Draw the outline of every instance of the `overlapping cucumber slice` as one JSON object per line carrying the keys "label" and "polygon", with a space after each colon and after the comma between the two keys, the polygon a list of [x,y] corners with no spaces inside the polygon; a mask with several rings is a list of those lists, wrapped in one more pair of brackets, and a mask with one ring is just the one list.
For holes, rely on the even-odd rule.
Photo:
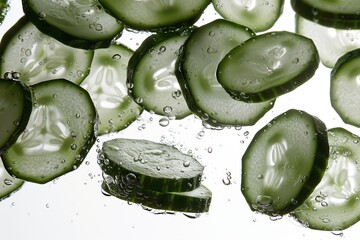
{"label": "overlapping cucumber slice", "polygon": [[111,44],[108,48],[104,48],[94,50],[94,57],[92,61],[89,74],[80,85],[90,94],[99,115],[98,135],[100,135],[123,130],[139,117],[142,111],[142,107],[135,102],[128,94],[127,80],[127,74],[128,62],[133,54],[133,51],[123,45],[119,45]]}
{"label": "overlapping cucumber slice", "polygon": [[330,149],[330,153],[328,166],[322,179],[313,192],[309,197],[301,206],[294,210],[291,214],[294,217],[305,226],[312,229],[331,231],[340,231],[350,227],[360,220],[360,195],[359,190],[360,178],[358,162],[360,154],[360,137],[343,128],[334,128],[328,130],[328,134]]}
{"label": "overlapping cucumber slice", "polygon": [[305,112],[292,109],[275,118],[264,127],[256,133],[250,144],[242,157],[242,167],[241,190],[249,206],[252,210],[274,216],[283,215],[289,213],[303,203],[312,192],[321,179],[326,169],[329,153],[329,146],[325,124],[315,117]]}
{"label": "overlapping cucumber slice", "polygon": [[201,213],[209,210],[212,195],[210,190],[201,184],[201,180],[203,172],[203,167],[197,160],[190,156],[182,153],[174,147],[146,140],[129,139],[119,138],[104,142],[98,160],[104,175],[104,182],[102,187],[105,192],[124,200],[141,204],[148,207],[159,209],[175,211]]}
{"label": "overlapping cucumber slice", "polygon": [[36,183],[46,183],[56,178],[76,169],[81,163],[95,142],[96,136],[98,117],[93,103],[88,93],[81,87],[65,79],[56,79],[49,81],[42,82],[32,86],[34,93],[34,99],[33,108],[25,131],[21,133],[16,142],[2,155],[4,166],[9,173],[17,178]]}

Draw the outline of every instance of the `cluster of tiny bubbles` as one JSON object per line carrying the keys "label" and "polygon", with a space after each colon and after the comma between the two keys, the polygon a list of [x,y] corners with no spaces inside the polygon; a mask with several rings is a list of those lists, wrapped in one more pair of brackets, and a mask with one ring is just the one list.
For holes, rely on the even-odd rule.
{"label": "cluster of tiny bubbles", "polygon": [[223,178],[222,180],[223,184],[227,186],[231,184],[232,182],[232,178],[231,173],[232,172],[228,171],[226,173],[226,178]]}
{"label": "cluster of tiny bubbles", "polygon": [[5,72],[4,77],[5,80],[16,80],[20,79],[21,75],[19,72],[15,72],[11,71],[12,72]]}

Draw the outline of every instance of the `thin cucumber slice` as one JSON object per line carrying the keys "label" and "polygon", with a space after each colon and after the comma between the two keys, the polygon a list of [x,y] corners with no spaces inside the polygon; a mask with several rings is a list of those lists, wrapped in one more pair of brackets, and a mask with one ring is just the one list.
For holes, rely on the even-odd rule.
{"label": "thin cucumber slice", "polygon": [[108,46],[114,38],[121,34],[124,27],[124,25],[108,13],[100,4],[97,0],[74,0],[60,1],[38,0],[22,0],[23,8],[24,12],[38,29],[44,33],[53,37],[59,41],[67,45],[78,48],[89,49],[94,49]]}
{"label": "thin cucumber slice", "polygon": [[32,97],[32,90],[21,82],[17,81],[0,79],[0,146],[0,154],[7,150],[16,141],[19,136],[25,129],[29,120],[32,109],[33,100]]}
{"label": "thin cucumber slice", "polygon": [[101,135],[122,130],[128,126],[139,117],[143,109],[128,95],[126,82],[128,62],[133,53],[133,51],[122,45],[117,45],[113,44],[106,48],[98,49],[94,50],[94,57],[90,69],[91,69],[89,74],[80,85],[81,86],[88,91],[96,107],[99,116],[98,135]]}
{"label": "thin cucumber slice", "polygon": [[2,76],[7,72],[15,72],[20,73],[19,79],[28,85],[32,85],[45,80],[64,78],[77,84],[81,83],[88,73],[93,56],[93,51],[72,48],[59,42],[53,38],[42,33],[24,16],[8,31],[4,35],[0,44],[0,54],[1,58],[0,69],[0,76]]}
{"label": "thin cucumber slice", "polygon": [[6,170],[2,162],[2,160],[0,157],[0,201],[1,201],[9,197],[15,192],[19,190],[22,186],[24,183],[24,181],[16,178],[10,175]]}
{"label": "thin cucumber slice", "polygon": [[154,34],[145,39],[139,48],[135,52],[129,63],[127,83],[130,87],[129,94],[141,105],[149,112],[153,112],[159,115],[174,117],[177,119],[181,119],[191,114],[180,88],[175,72],[175,64],[178,58],[181,46],[183,45],[192,29],[188,29],[185,31],[162,33]]}
{"label": "thin cucumber slice", "polygon": [[319,57],[317,49],[312,40],[301,35],[285,31],[279,32],[269,32],[261,35],[255,36],[245,42],[241,45],[231,50],[218,65],[217,76],[220,83],[234,99],[249,102],[258,102],[267,101],[277,97],[295,89],[308,80],[313,76],[319,65]]}
{"label": "thin cucumber slice", "polygon": [[139,204],[150,208],[170,211],[196,213],[203,213],[209,211],[212,195],[211,191],[203,185],[201,185],[192,191],[184,192],[160,192],[146,189],[138,185],[131,174],[120,179],[105,175],[103,184],[102,185],[102,190],[110,195],[129,202]]}
{"label": "thin cucumber slice", "polygon": [[26,129],[19,137],[17,141],[4,153],[3,158],[4,166],[10,174],[26,181],[38,183],[46,183],[64,174],[74,170],[80,165],[94,143],[96,139],[97,115],[94,105],[88,93],[81,87],[65,79],[57,79],[39,83],[32,86],[34,93],[35,103]]}
{"label": "thin cucumber slice", "polygon": [[358,37],[360,33],[360,30],[342,29],[337,29],[324,26],[306,19],[297,14],[296,17],[296,32],[307,37],[312,39],[318,50],[321,62],[328,68],[333,68],[336,62],[341,56],[350,51],[355,49],[360,48],[360,41]]}
{"label": "thin cucumber slice", "polygon": [[291,109],[275,118],[264,127],[256,133],[248,147],[242,158],[242,167],[241,190],[248,204],[252,210],[272,216],[284,215],[290,212],[303,203],[312,192],[321,179],[326,168],[329,155],[329,146],[325,124],[318,119],[302,111]]}
{"label": "thin cucumber slice", "polygon": [[213,5],[215,10],[223,17],[228,20],[248,27],[257,32],[265,31],[271,28],[276,22],[282,13],[283,10],[284,0],[271,0],[249,1],[227,0],[226,1],[220,0],[212,0]]}
{"label": "thin cucumber slice", "polygon": [[330,154],[328,166],[321,181],[314,191],[309,197],[301,206],[290,214],[307,227],[313,229],[331,231],[339,231],[348,228],[356,223],[360,220],[360,195],[359,191],[360,179],[358,161],[360,153],[359,137],[342,128],[336,128],[328,130],[328,135],[330,147]]}
{"label": "thin cucumber slice", "polygon": [[345,123],[360,127],[360,110],[359,112],[360,96],[359,98],[360,90],[359,82],[360,71],[359,67],[360,61],[360,49],[356,49],[349,52],[342,56],[336,63],[331,73],[330,94],[331,105]]}
{"label": "thin cucumber slice", "polygon": [[222,19],[218,19],[194,30],[185,43],[180,57],[177,63],[176,72],[175,72],[188,105],[192,112],[200,117],[206,126],[220,127],[229,126],[238,126],[253,125],[269,110],[273,107],[274,101],[270,101],[262,103],[246,103],[234,100],[222,87],[219,83],[216,77],[216,72],[218,64],[229,51],[254,35],[253,31],[246,27]]}
{"label": "thin cucumber slice", "polygon": [[345,1],[337,0],[332,1],[326,0],[291,0],[291,4],[294,11],[303,17],[309,20],[325,26],[340,29],[360,29],[360,1],[356,0],[349,0]]}
{"label": "thin cucumber slice", "polygon": [[116,176],[120,178],[130,175],[136,179],[136,182],[146,189],[163,192],[175,192],[190,191],[200,186],[203,169],[204,168],[197,160],[190,156],[182,153],[174,147],[146,140],[128,139],[123,139],[119,138],[104,142],[101,155],[99,153],[99,163],[102,170],[107,174],[111,176]]}
{"label": "thin cucumber slice", "polygon": [[130,0],[99,0],[100,3],[111,13],[130,28],[140,30],[157,31],[174,30],[183,26],[189,26],[197,21],[207,6],[210,4],[211,0],[140,0],[136,1]]}

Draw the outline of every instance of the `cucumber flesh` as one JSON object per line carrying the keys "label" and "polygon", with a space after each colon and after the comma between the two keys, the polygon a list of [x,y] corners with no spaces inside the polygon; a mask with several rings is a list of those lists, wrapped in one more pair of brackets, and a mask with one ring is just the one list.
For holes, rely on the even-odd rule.
{"label": "cucumber flesh", "polygon": [[326,128],[323,122],[305,112],[292,109],[275,118],[264,127],[257,132],[243,155],[242,160],[241,190],[248,204],[252,210],[272,216],[277,216],[287,214],[303,203],[312,192],[321,179],[326,168],[329,154],[329,148]]}
{"label": "cucumber flesh", "polygon": [[82,87],[88,91],[94,103],[99,115],[98,135],[107,134],[113,132],[120,131],[126,128],[134,121],[138,118],[142,111],[142,108],[128,95],[126,82],[128,62],[133,53],[133,51],[122,45],[111,45],[107,48],[98,49],[94,50],[94,57],[92,61],[89,74],[80,85]]}
{"label": "cucumber flesh", "polygon": [[182,153],[174,147],[146,140],[130,139],[119,138],[117,139],[109,140],[103,143],[102,150],[98,157],[98,161],[103,172],[109,175],[120,178],[132,175],[140,185],[146,189],[163,192],[177,192],[190,191],[200,186],[203,169],[204,168],[197,160],[190,156]]}
{"label": "cucumber flesh", "polygon": [[216,70],[219,63],[229,51],[254,35],[254,32],[248,28],[222,19],[218,19],[194,30],[185,43],[180,57],[177,63],[176,74],[186,101],[192,112],[200,117],[206,126],[213,127],[238,126],[253,125],[268,111],[273,107],[274,101],[269,101],[261,103],[246,103],[235,100],[225,91],[219,83],[216,74]]}
{"label": "cucumber flesh", "polygon": [[360,154],[359,137],[342,128],[336,128],[328,130],[328,134],[330,147],[330,154],[328,167],[321,181],[314,191],[302,205],[290,214],[307,227],[312,229],[330,231],[340,231],[350,227],[360,220],[360,204],[359,200],[360,196],[358,189],[359,189],[360,179],[359,168],[357,164],[358,158]]}
{"label": "cucumber flesh", "polygon": [[120,179],[105,175],[102,185],[102,190],[107,194],[132,203],[136,203],[150,208],[170,211],[194,213],[201,213],[208,212],[212,197],[211,191],[203,185],[201,185],[192,191],[184,192],[161,192],[145,189],[133,182],[132,175],[130,174],[125,177]]}
{"label": "cucumber flesh", "polygon": [[154,34],[145,39],[139,48],[135,52],[129,63],[127,80],[129,88],[129,94],[142,106],[148,111],[160,115],[178,119],[181,119],[191,114],[183,95],[177,79],[175,75],[175,64],[178,58],[181,47],[187,39],[191,29],[185,31],[162,33]]}
{"label": "cucumber flesh", "polygon": [[72,47],[87,49],[94,49],[102,47],[108,47],[112,40],[122,32],[124,25],[106,11],[97,0],[84,0],[80,1],[76,0],[59,1],[37,0],[22,0],[23,8],[24,12],[38,29],[44,33],[51,36],[61,42]]}
{"label": "cucumber flesh", "polygon": [[33,97],[32,90],[20,81],[0,79],[0,146],[0,155],[4,152],[13,144],[14,144],[19,136],[25,129],[29,120],[32,109],[33,100],[32,95]]}
{"label": "cucumber flesh", "polygon": [[229,0],[225,1],[221,0],[212,0],[214,8],[223,18],[228,20],[248,27],[252,29],[256,32],[261,32],[270,29],[276,22],[280,16],[283,10],[284,0],[273,0],[251,1],[247,1]]}
{"label": "cucumber flesh", "polygon": [[317,49],[312,40],[303,36],[293,33],[285,31],[279,32],[269,32],[261,35],[255,36],[230,51],[219,64],[217,71],[217,76],[220,83],[234,99],[249,102],[258,102],[267,101],[277,97],[295,89],[311,78],[315,73],[319,65],[319,57]]}
{"label": "cucumber flesh", "polygon": [[89,68],[93,57],[93,51],[78,49],[67,46],[51,37],[42,33],[24,16],[6,32],[1,41],[0,48],[1,63],[0,66],[0,76],[4,76],[6,72],[16,72],[20,74],[19,79],[28,85],[32,85],[43,81],[52,79],[63,78],[78,84],[82,82],[89,72]]}
{"label": "cucumber flesh", "polygon": [[65,79],[54,80],[42,82],[32,86],[34,93],[34,103],[30,118],[25,131],[20,135],[15,143],[2,155],[4,166],[9,173],[17,178],[36,183],[46,183],[56,178],[76,169],[82,162],[93,145],[96,139],[97,115],[94,105],[88,93],[79,86]]}
{"label": "cucumber flesh", "polygon": [[331,72],[330,95],[331,104],[334,109],[345,123],[350,124],[354,126],[360,127],[360,116],[359,107],[360,99],[359,95],[360,93],[360,87],[358,83],[360,74],[359,66],[360,62],[360,49],[356,49],[345,54],[339,58]]}

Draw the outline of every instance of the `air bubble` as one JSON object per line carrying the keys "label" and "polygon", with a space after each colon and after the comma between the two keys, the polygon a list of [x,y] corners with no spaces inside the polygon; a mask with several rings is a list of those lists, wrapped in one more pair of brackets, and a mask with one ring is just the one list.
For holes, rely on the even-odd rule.
{"label": "air bubble", "polygon": [[190,165],[190,161],[186,160],[188,161],[184,161],[183,164],[184,167],[189,167]]}
{"label": "air bubble", "polygon": [[121,55],[119,54],[114,54],[112,57],[113,60],[117,61],[121,59]]}
{"label": "air bubble", "polygon": [[12,185],[13,183],[14,182],[10,179],[4,179],[4,184],[8,186]]}
{"label": "air bubble", "polygon": [[75,144],[71,144],[71,148],[72,150],[76,150],[77,149],[77,145]]}
{"label": "air bubble", "polygon": [[159,125],[163,127],[164,127],[168,126],[170,121],[168,120],[170,119],[163,117],[165,118],[161,118],[159,121]]}
{"label": "air bubble", "polygon": [[166,114],[170,114],[172,111],[172,107],[168,106],[166,106],[163,108],[163,112]]}

